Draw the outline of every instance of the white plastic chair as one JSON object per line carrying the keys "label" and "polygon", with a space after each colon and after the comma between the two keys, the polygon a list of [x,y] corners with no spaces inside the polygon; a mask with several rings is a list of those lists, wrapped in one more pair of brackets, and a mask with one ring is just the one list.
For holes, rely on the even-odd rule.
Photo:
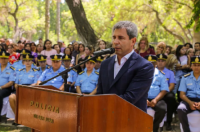
{"label": "white plastic chair", "polygon": [[[194,111],[192,112],[187,115],[188,119],[189,127],[191,132],[200,132],[200,112],[198,111]],[[181,122],[180,125],[181,132],[184,132],[182,126]]]}
{"label": "white plastic chair", "polygon": [[7,106],[9,102],[9,96],[4,98],[3,99],[3,107],[2,108],[1,115],[5,115],[7,112]]}
{"label": "white plastic chair", "polygon": [[[148,109],[147,107],[147,114],[148,114],[154,118],[155,112],[150,106]],[[162,122],[161,122],[159,126],[162,127],[163,127],[164,123],[166,120],[166,115],[165,113],[165,117],[164,117]]]}
{"label": "white plastic chair", "polygon": [[15,119],[15,115],[11,107],[9,101],[7,107],[7,112],[6,116],[7,118],[11,118]]}

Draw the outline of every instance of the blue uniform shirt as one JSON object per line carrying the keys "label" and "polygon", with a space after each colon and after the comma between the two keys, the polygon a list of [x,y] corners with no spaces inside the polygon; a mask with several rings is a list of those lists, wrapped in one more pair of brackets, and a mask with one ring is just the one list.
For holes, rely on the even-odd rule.
{"label": "blue uniform shirt", "polygon": [[38,71],[40,74],[41,75],[46,69],[50,69],[52,67],[48,65],[46,65],[46,68],[43,72],[40,66]]}
{"label": "blue uniform shirt", "polygon": [[76,71],[74,70],[72,70],[68,72],[68,77],[67,81],[72,83],[76,81],[78,75]]}
{"label": "blue uniform shirt", "polygon": [[[52,67],[49,69],[45,70],[39,78],[38,81],[42,81],[42,82],[51,78],[57,75],[61,72],[65,70],[66,69],[62,66],[60,66],[60,68],[55,72],[54,72]],[[64,82],[63,78],[61,77],[63,76],[57,76],[59,77],[55,78],[48,82],[43,85],[52,85],[57,88],[59,89],[62,85]]]}
{"label": "blue uniform shirt", "polygon": [[38,71],[36,70],[38,69],[30,68],[32,69],[27,72],[26,73],[26,68],[22,68],[24,69],[20,69],[17,73],[16,79],[15,82],[17,84],[32,84],[36,83],[40,75]]}
{"label": "blue uniform shirt", "polygon": [[179,91],[181,91],[185,92],[187,97],[190,98],[200,98],[200,76],[197,81],[193,74],[193,72],[190,72],[190,73],[182,77],[180,84]]}
{"label": "blue uniform shirt", "polygon": [[[20,60],[16,62],[11,66],[15,67],[15,68],[17,72],[21,69],[26,68],[24,64],[23,66],[22,60]],[[37,68],[37,66],[33,64],[32,63],[31,68]]]}
{"label": "blue uniform shirt", "polygon": [[81,92],[86,93],[91,93],[96,88],[98,81],[99,76],[97,72],[96,73],[94,68],[92,72],[88,77],[87,73],[87,69],[85,67],[85,70],[83,72],[79,73],[79,74],[76,81],[75,86],[79,86],[81,90]]}
{"label": "blue uniform shirt", "polygon": [[100,68],[96,70],[95,71],[99,73]]}
{"label": "blue uniform shirt", "polygon": [[2,71],[1,70],[1,64],[0,66],[0,86],[2,86],[11,81],[15,81],[15,79],[16,75],[14,74],[16,74],[15,71],[14,67],[13,67],[9,65],[7,65],[5,69]]}
{"label": "blue uniform shirt", "polygon": [[166,68],[164,68],[163,73],[164,71],[167,81],[169,87],[170,83],[172,83],[176,84],[175,77],[174,73],[170,70]]}
{"label": "blue uniform shirt", "polygon": [[155,67],[154,75],[152,83],[148,92],[148,99],[154,99],[161,91],[166,90],[164,91],[169,91],[168,85],[166,79],[165,75],[162,73],[156,68]]}

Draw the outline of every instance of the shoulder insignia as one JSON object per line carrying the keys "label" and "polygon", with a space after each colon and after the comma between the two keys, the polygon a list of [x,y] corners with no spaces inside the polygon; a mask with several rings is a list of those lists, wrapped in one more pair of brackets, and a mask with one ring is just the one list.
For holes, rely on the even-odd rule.
{"label": "shoulder insignia", "polygon": [[190,73],[187,74],[183,76],[186,77],[187,77],[192,74]]}
{"label": "shoulder insignia", "polygon": [[16,69],[12,66],[10,66],[11,69],[15,71]]}
{"label": "shoulder insignia", "polygon": [[76,68],[75,70],[74,68],[73,71],[77,72]]}
{"label": "shoulder insignia", "polygon": [[50,69],[51,67],[52,66],[47,66],[47,69]]}
{"label": "shoulder insignia", "polygon": [[32,68],[33,71],[38,71],[40,69]]}
{"label": "shoulder insignia", "polygon": [[21,69],[18,70],[21,71],[25,69],[26,68],[23,68]]}
{"label": "shoulder insignia", "polygon": [[85,72],[83,71],[78,74],[80,75],[84,73]]}
{"label": "shoulder insignia", "polygon": [[35,65],[37,64],[33,63],[34,66],[37,66]]}
{"label": "shoulder insignia", "polygon": [[98,76],[99,74],[100,73],[95,71],[95,72]]}
{"label": "shoulder insignia", "polygon": [[160,71],[161,73],[165,75],[166,74],[162,71]]}

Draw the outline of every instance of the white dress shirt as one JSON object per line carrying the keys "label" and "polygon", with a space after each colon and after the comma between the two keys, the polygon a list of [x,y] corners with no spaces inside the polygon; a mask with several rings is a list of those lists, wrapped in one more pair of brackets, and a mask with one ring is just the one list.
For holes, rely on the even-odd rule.
{"label": "white dress shirt", "polygon": [[121,57],[121,61],[120,65],[119,65],[117,57],[117,55],[116,55],[114,67],[114,80],[120,70],[124,64],[130,57],[134,51],[133,49],[131,52],[126,55],[122,58]]}

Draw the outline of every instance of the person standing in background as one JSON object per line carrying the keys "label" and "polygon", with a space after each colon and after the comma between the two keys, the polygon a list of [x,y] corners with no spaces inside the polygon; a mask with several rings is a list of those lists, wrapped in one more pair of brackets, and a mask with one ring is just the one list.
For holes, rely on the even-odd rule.
{"label": "person standing in background", "polygon": [[58,54],[56,53],[58,52],[54,49],[52,49],[52,42],[51,41],[47,39],[46,41],[45,39],[44,46],[44,50],[40,53],[43,55],[47,56],[47,63],[48,65],[52,65],[52,61],[50,57],[52,55]]}

